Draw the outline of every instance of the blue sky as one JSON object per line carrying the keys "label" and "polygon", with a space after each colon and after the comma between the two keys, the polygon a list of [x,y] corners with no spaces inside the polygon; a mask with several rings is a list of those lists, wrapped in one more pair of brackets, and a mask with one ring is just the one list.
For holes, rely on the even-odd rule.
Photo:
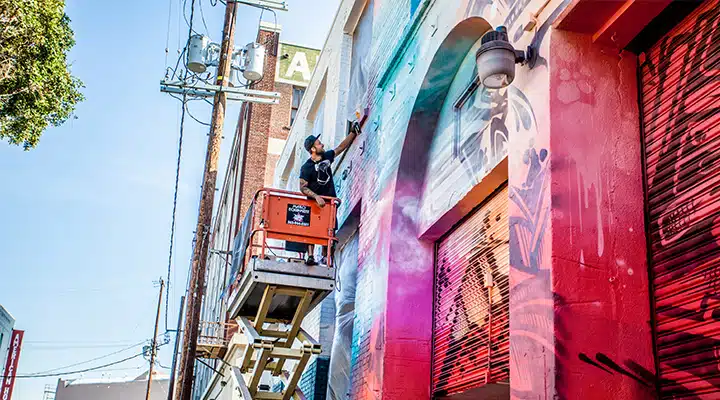
{"label": "blue sky", "polygon": [[[0,225],[0,302],[16,319],[16,328],[27,331],[18,372],[22,374],[58,368],[121,350],[151,337],[157,296],[153,281],[166,274],[179,119],[179,102],[159,92],[159,81],[164,76],[168,10],[172,3],[169,63],[176,61],[178,43],[184,43],[188,29],[177,13],[182,0],[156,1],[120,1],[66,0],[77,42],[70,56],[73,73],[84,81],[86,101],[78,106],[77,119],[45,132],[38,148],[29,152],[0,142]],[[170,304],[170,326],[175,327],[179,299],[185,287],[192,232],[195,224],[206,142],[207,128],[190,120],[186,125],[179,196],[175,259]],[[290,12],[278,12],[278,21],[283,27],[282,40],[321,48],[340,0],[292,0]],[[240,6],[236,44],[241,46],[255,39],[260,12],[255,8]],[[58,378],[18,379],[13,400],[40,400],[46,384],[56,385]],[[146,371],[147,361],[139,358],[104,371],[84,374],[89,378],[110,375],[115,377],[134,376]],[[209,0],[201,2],[211,39],[220,41],[223,13],[222,4],[212,8]],[[139,345],[121,353],[70,369],[90,367],[128,357],[142,350]],[[191,107],[192,115],[209,122],[210,108],[195,101]],[[234,131],[239,106],[229,106],[226,132]],[[172,344],[161,349],[161,364],[170,365]],[[231,137],[226,134],[221,160],[226,159]],[[195,23],[196,31],[205,32],[198,8]],[[266,12],[263,20],[273,21],[272,15]]]}

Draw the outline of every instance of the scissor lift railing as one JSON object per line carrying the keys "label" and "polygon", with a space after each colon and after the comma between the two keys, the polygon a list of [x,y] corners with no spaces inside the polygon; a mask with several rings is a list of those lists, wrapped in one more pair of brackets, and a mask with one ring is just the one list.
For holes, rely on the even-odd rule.
{"label": "scissor lift railing", "polygon": [[[233,370],[243,400],[276,399],[286,400],[303,398],[296,389],[301,376],[311,356],[321,354],[321,345],[300,327],[306,315],[335,288],[332,246],[336,240],[334,232],[337,199],[328,198],[325,207],[321,208],[314,201],[299,193],[264,188],[256,194],[254,204],[246,218],[247,226],[253,226],[243,239],[242,254],[235,254],[245,261],[231,287],[228,311],[230,319],[236,319],[247,340],[242,360]],[[297,254],[298,247],[308,244],[325,246],[326,265],[307,266]],[[260,389],[261,378],[265,372],[285,380],[285,389],[279,393]],[[294,249],[289,251],[287,243],[295,243]],[[285,241],[285,246],[271,243]]]}
{"label": "scissor lift railing", "polygon": [[227,333],[232,330],[237,330],[237,325],[218,322],[201,321],[199,329],[198,342],[196,350],[196,357],[204,359],[223,359],[227,353],[229,341],[227,338]]}

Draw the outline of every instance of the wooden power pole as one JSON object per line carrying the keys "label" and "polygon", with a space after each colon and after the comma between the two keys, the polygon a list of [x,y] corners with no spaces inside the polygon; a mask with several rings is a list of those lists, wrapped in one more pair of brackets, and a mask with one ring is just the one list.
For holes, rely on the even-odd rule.
{"label": "wooden power pole", "polygon": [[158,303],[155,323],[154,332],[151,345],[150,364],[148,374],[148,378],[146,394],[146,400],[150,400],[151,387],[153,371],[154,367],[155,359],[158,347],[157,342],[158,331],[160,319],[162,302],[162,296],[165,283],[161,277],[160,281],[160,285]]}
{"label": "wooden power pole", "polygon": [[[195,233],[194,248],[191,269],[189,292],[183,336],[183,343],[178,380],[177,400],[191,400],[192,390],[194,378],[194,368],[202,301],[205,289],[205,279],[209,240],[218,170],[218,162],[224,125],[226,101],[226,92],[218,91],[214,97],[212,119],[207,148],[198,221]],[[233,48],[235,32],[237,3],[233,0],[228,0],[226,6],[219,64],[217,70],[216,85],[226,87],[230,78]]]}
{"label": "wooden power pole", "polygon": [[179,348],[180,340],[179,336],[181,331],[183,318],[182,318],[185,301],[185,296],[181,296],[180,305],[176,331],[174,348],[172,360],[172,365],[169,383],[167,400],[174,400],[175,379],[177,366],[177,356]]}

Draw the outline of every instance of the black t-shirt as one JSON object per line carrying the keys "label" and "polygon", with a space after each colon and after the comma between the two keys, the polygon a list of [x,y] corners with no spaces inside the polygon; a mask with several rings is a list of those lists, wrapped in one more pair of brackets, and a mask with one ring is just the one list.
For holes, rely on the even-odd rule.
{"label": "black t-shirt", "polygon": [[311,158],[306,161],[301,168],[300,178],[308,182],[308,188],[319,196],[337,197],[333,180],[331,163],[335,160],[335,154],[334,150],[329,150],[322,153],[322,159],[316,163]]}

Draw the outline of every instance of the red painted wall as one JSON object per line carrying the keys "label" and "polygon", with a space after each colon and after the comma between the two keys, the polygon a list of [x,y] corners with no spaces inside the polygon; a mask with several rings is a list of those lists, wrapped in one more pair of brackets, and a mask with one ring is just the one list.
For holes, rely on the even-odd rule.
{"label": "red painted wall", "polygon": [[[511,260],[510,328],[511,332],[511,394],[513,399],[654,399],[654,375],[647,266],[635,56],[606,49],[592,43],[591,36],[552,29],[549,35],[547,109],[534,102],[540,128],[534,138],[512,137],[509,156]],[[539,93],[545,88],[534,87]]]}
{"label": "red painted wall", "polygon": [[552,33],[550,44],[550,156],[552,239],[552,288],[554,303],[557,368],[555,372],[557,389],[567,399],[641,399],[653,397],[654,387],[647,377],[654,372],[650,319],[644,216],[639,122],[635,56],[627,53],[617,54],[592,43],[590,36],[558,30]]}

